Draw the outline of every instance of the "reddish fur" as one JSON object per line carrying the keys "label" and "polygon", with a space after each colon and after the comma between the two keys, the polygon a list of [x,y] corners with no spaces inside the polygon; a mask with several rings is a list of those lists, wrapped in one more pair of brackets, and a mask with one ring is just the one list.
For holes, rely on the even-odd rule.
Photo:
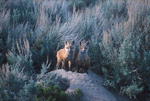
{"label": "reddish fur", "polygon": [[57,59],[62,60],[66,60],[68,56],[68,54],[65,49],[60,49],[57,53]]}
{"label": "reddish fur", "polygon": [[65,63],[67,60],[68,54],[65,49],[60,49],[57,53],[56,58],[57,56],[57,67],[60,67],[60,65],[63,69],[65,65]]}
{"label": "reddish fur", "polygon": [[71,48],[72,44],[70,42],[69,44],[65,44],[65,46],[62,50],[61,48],[57,53],[56,58],[57,58],[57,62],[56,66],[57,68],[60,67],[64,68],[65,67],[65,63],[69,68],[70,70],[72,63],[72,62],[69,57],[70,53],[66,51],[65,47],[66,47],[66,46],[70,48]]}

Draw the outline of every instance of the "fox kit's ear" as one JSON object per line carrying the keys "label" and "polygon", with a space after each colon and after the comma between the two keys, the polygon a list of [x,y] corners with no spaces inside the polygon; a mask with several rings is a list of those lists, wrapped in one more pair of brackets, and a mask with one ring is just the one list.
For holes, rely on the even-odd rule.
{"label": "fox kit's ear", "polygon": [[79,45],[81,46],[82,45],[82,41],[81,40]]}
{"label": "fox kit's ear", "polygon": [[89,45],[89,41],[88,42],[87,40],[86,45]]}
{"label": "fox kit's ear", "polygon": [[76,44],[75,43],[74,39],[72,42],[72,45]]}
{"label": "fox kit's ear", "polygon": [[66,41],[65,44],[66,45],[70,42]]}
{"label": "fox kit's ear", "polygon": [[84,43],[84,39],[81,39],[80,42],[80,46]]}

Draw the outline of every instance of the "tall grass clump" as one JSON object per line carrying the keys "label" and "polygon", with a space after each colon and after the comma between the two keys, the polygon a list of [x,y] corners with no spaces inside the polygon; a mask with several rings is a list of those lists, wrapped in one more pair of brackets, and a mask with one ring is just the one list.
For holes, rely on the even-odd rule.
{"label": "tall grass clump", "polygon": [[32,55],[31,58],[33,66],[36,71],[40,71],[41,65],[45,61],[49,60],[49,62],[52,62],[53,67],[55,63],[55,55],[58,44],[61,36],[65,35],[64,34],[59,32],[60,26],[61,24],[65,22],[69,19],[70,15],[70,13],[65,1],[60,1],[62,2],[50,0],[52,1],[45,1],[41,3],[34,1],[16,0],[18,1],[12,2],[8,2],[6,6],[6,9],[8,9],[9,18],[8,22],[9,24],[4,31],[5,34],[3,35],[6,49],[5,52],[8,52],[8,50],[15,50],[14,55],[17,49],[18,50],[16,46],[16,43],[21,40],[28,40],[29,42],[30,50]]}
{"label": "tall grass clump", "polygon": [[[75,6],[76,10],[86,9],[84,8],[88,7],[93,7],[91,6],[95,5],[96,2],[98,2],[98,0],[77,0],[79,1],[75,0],[69,0],[69,2],[70,6],[69,4],[70,9],[74,9]],[[102,1],[104,0],[99,0]]]}
{"label": "tall grass clump", "polygon": [[14,26],[18,25],[19,24],[25,24],[27,23],[33,27],[35,26],[36,21],[38,12],[37,11],[37,6],[33,0],[17,0],[13,1],[9,0],[6,7],[8,9],[10,9],[10,23]]}
{"label": "tall grass clump", "polygon": [[[62,100],[67,101],[65,91],[69,84],[68,82],[62,86],[62,82],[64,83],[61,77],[57,77],[58,81],[50,75],[50,80],[41,81],[37,81],[35,77],[38,77],[37,73],[41,73],[38,75],[46,75],[47,72],[54,69],[55,63],[55,55],[58,47],[62,45],[64,41],[63,37],[67,33],[62,33],[60,30],[61,26],[69,20],[71,16],[66,1],[44,1],[28,0],[18,0],[14,1],[9,0],[6,2],[4,1],[0,1],[0,4],[3,4],[3,6],[0,6],[0,57],[0,64],[3,65],[0,69],[0,100],[5,101],[25,101],[54,100],[58,101]],[[44,63],[50,64],[48,67],[41,71],[41,68],[45,67]]]}
{"label": "tall grass clump", "polygon": [[6,60],[6,56],[5,56],[7,49],[6,43],[7,33],[8,28],[9,24],[9,11],[2,10],[4,11],[0,12],[0,57],[1,57],[0,61],[0,65],[2,65]]}
{"label": "tall grass clump", "polygon": [[8,52],[7,57],[8,63],[11,65],[12,69],[18,69],[21,73],[21,70],[24,74],[28,75],[32,75],[34,72],[32,57],[32,54],[30,50],[30,46],[28,40],[23,40],[23,42],[19,41],[21,42],[16,42],[16,49],[18,50],[13,50],[12,48],[12,50]]}
{"label": "tall grass clump", "polygon": [[[127,1],[126,4],[126,8],[128,12],[127,14],[127,19],[115,24],[115,23],[106,31],[103,32],[103,35],[102,40],[99,45],[103,57],[101,70],[105,76],[106,80],[104,84],[112,88],[119,90],[122,94],[126,94],[127,95],[131,98],[137,98],[138,95],[147,94],[146,92],[149,92],[148,88],[148,82],[146,81],[149,81],[145,76],[149,74],[147,71],[143,72],[144,68],[148,69],[150,65],[146,63],[150,60],[147,57],[149,53],[149,46],[148,42],[149,32],[149,6],[150,8],[148,1],[137,1],[139,2],[131,1]],[[126,17],[126,16],[123,15],[123,17]],[[143,61],[147,61],[147,62],[143,62]],[[138,6],[133,6],[136,5]],[[116,18],[119,19],[121,18]]]}
{"label": "tall grass clump", "polygon": [[24,73],[20,72],[16,69],[14,69],[10,70],[10,66],[7,64],[8,65],[3,65],[3,66],[0,71],[1,72],[0,76],[1,74],[0,79],[0,97],[1,101],[11,101],[9,100],[14,101],[16,101],[19,96],[20,92],[19,94],[20,91],[23,87],[25,83],[26,77],[22,74]]}
{"label": "tall grass clump", "polygon": [[39,101],[44,100],[53,101],[51,100],[61,101],[63,99],[65,101],[67,101],[67,95],[63,89],[62,89],[58,86],[53,85],[43,86],[45,85],[44,83],[46,82],[38,82],[33,79],[27,77],[21,70],[21,72],[17,69],[19,68],[11,68],[11,66],[7,64],[6,65],[2,65],[4,66],[0,69],[0,97],[1,101]]}

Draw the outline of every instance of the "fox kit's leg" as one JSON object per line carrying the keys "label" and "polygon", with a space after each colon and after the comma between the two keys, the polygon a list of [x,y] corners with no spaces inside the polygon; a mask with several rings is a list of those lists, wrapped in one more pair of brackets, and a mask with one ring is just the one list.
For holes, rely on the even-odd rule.
{"label": "fox kit's leg", "polygon": [[90,59],[88,58],[86,66],[86,71],[88,74],[88,69],[89,69],[91,64],[90,63]]}
{"label": "fox kit's leg", "polygon": [[65,61],[63,59],[62,64],[62,69],[65,69]]}
{"label": "fox kit's leg", "polygon": [[59,59],[57,59],[56,69],[62,68],[60,67],[61,63],[61,60]]}
{"label": "fox kit's leg", "polygon": [[78,64],[77,67],[77,72],[80,72],[81,67],[82,66]]}
{"label": "fox kit's leg", "polygon": [[70,71],[71,69],[71,61],[68,61],[68,67]]}

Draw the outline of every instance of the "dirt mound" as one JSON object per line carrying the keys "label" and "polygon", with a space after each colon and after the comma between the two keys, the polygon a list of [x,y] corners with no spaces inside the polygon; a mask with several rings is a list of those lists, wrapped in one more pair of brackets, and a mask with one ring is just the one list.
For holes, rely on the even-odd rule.
{"label": "dirt mound", "polygon": [[[88,74],[84,73],[79,73],[68,71],[68,72],[64,70],[60,69],[60,70],[51,71],[53,72],[57,74],[57,73],[63,77],[63,78],[67,78],[70,82],[70,86],[67,90],[67,91],[71,91],[77,89],[77,88],[81,89],[84,95],[82,98],[82,101],[121,101],[117,99],[116,96],[115,96],[109,91],[105,88],[103,86],[103,81],[101,77],[90,71],[89,72]],[[120,100],[123,101],[125,100]]]}

